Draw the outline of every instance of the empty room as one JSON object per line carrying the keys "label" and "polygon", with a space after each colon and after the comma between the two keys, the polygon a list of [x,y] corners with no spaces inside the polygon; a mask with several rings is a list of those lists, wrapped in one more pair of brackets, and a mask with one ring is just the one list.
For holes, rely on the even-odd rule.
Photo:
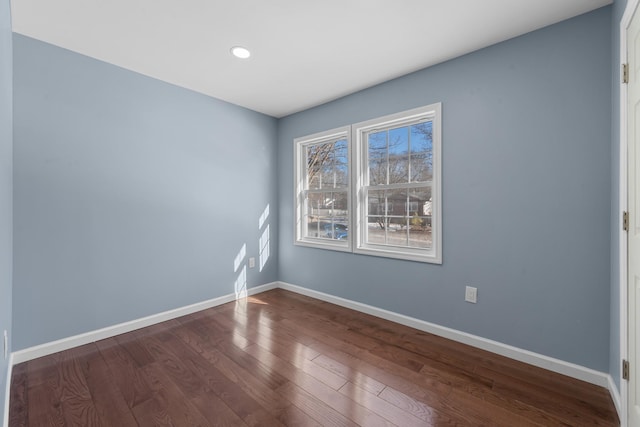
{"label": "empty room", "polygon": [[640,426],[640,237],[640,184],[635,142],[640,98],[640,23],[639,0],[337,1],[88,1],[0,0],[0,417],[4,426]]}

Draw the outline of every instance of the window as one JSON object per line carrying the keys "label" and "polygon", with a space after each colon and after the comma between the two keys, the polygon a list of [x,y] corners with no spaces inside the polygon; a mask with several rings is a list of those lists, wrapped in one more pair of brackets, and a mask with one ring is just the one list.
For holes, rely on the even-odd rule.
{"label": "window", "polygon": [[357,162],[355,173],[358,178],[356,217],[357,239],[355,252],[440,263],[440,219],[439,210],[434,210],[434,204],[439,208],[440,138],[440,104],[437,104],[352,125]]}
{"label": "window", "polygon": [[441,263],[441,188],[440,184],[441,104],[434,104],[296,140],[296,216],[297,222],[296,243],[355,252],[365,254],[436,263]]}
{"label": "window", "polygon": [[299,244],[345,250],[351,250],[349,233],[351,196],[350,189],[350,127],[338,129],[302,138],[296,139],[296,173],[297,177],[296,194],[296,242]]}

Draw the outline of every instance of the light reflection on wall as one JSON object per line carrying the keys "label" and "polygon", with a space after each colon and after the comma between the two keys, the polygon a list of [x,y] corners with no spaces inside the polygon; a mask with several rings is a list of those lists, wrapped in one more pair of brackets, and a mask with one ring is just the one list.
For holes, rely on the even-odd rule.
{"label": "light reflection on wall", "polygon": [[269,204],[267,204],[264,210],[259,219],[259,229],[263,228],[262,227],[266,222],[269,216]]}
{"label": "light reflection on wall", "polygon": [[262,271],[269,257],[270,253],[269,242],[270,244],[270,227],[268,223],[265,229],[260,238],[260,253],[259,257],[260,265],[260,271]]}
{"label": "light reflection on wall", "polygon": [[259,229],[262,233],[259,239],[259,270],[262,271],[268,260],[270,255],[270,227],[266,220],[269,218],[269,204],[267,204],[264,210],[259,219]]}

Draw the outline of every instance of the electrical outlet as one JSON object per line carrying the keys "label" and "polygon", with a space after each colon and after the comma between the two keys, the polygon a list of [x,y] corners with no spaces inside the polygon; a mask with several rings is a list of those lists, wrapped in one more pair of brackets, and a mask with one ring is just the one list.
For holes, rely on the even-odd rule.
{"label": "electrical outlet", "polygon": [[249,268],[255,268],[256,261],[255,257],[250,257],[249,260]]}
{"label": "electrical outlet", "polygon": [[476,303],[477,301],[477,289],[476,287],[466,286],[465,293],[465,301],[472,303]]}
{"label": "electrical outlet", "polygon": [[8,334],[7,330],[4,330],[3,337],[3,351],[4,359],[6,360],[8,356]]}

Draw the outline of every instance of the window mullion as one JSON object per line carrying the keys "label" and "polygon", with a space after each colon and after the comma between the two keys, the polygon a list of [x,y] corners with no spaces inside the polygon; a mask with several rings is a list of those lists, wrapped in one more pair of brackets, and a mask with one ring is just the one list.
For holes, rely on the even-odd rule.
{"label": "window mullion", "polygon": [[387,186],[390,182],[390,172],[391,174],[390,167],[389,144],[389,134],[388,129],[385,133],[386,143],[386,182]]}
{"label": "window mullion", "polygon": [[407,180],[409,183],[412,182],[412,164],[411,157],[412,153],[411,138],[411,128],[409,125],[407,128],[408,136],[407,134],[408,140],[408,152],[407,156],[408,160],[408,175]]}
{"label": "window mullion", "polygon": [[403,183],[392,184],[384,185],[383,184],[372,186],[361,186],[369,190],[374,190],[378,189],[382,190],[384,189],[388,190],[409,189],[423,188],[427,188],[432,186],[432,181],[424,181],[426,182]]}

